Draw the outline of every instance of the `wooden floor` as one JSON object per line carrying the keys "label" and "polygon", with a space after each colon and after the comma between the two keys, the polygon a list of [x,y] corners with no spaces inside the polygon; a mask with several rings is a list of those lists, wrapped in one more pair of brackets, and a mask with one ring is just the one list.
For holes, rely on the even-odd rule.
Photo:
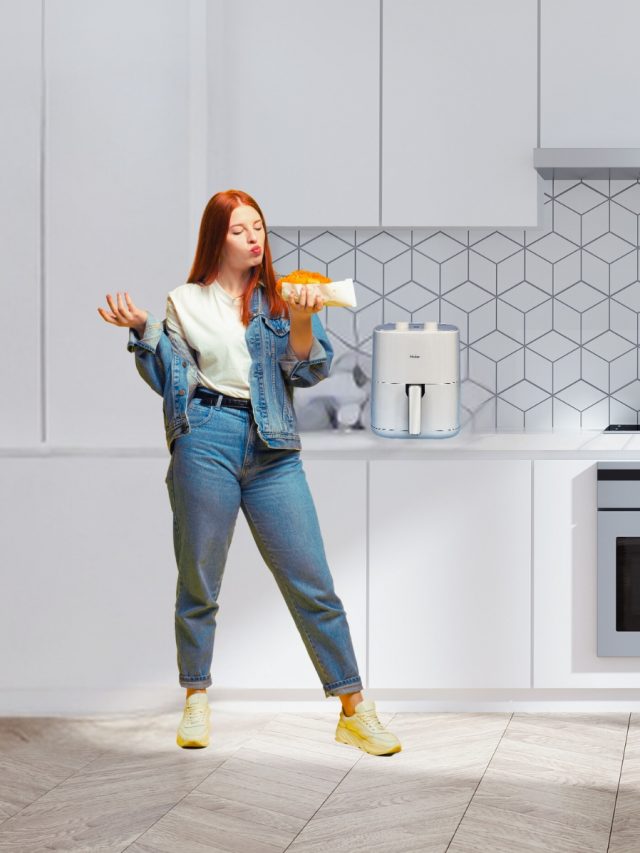
{"label": "wooden floor", "polygon": [[640,853],[640,715],[625,713],[377,713],[400,739],[404,749],[395,755],[376,757],[333,740],[338,712],[271,714],[219,711],[212,701],[212,743],[202,750],[179,749],[174,740],[181,712],[108,719],[0,718],[0,850],[21,853],[32,851],[129,851],[133,853],[196,853],[207,851],[250,853],[354,851],[401,853],[405,851],[532,853],[607,851],[611,853]]}

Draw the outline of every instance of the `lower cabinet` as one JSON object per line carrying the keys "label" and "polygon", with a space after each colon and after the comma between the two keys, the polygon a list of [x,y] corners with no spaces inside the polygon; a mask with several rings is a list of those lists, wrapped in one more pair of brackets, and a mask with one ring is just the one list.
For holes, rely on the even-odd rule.
{"label": "lower cabinet", "polygon": [[370,688],[527,688],[531,686],[531,460],[371,460],[369,488],[369,609],[368,639]]}
{"label": "lower cabinet", "polygon": [[[640,687],[640,658],[597,656],[597,463],[593,460],[422,459],[408,460],[310,460],[303,463],[318,515],[328,561],[336,590],[345,606],[364,689],[619,688]],[[256,688],[321,688],[321,684],[279,588],[261,556],[240,511],[222,586],[212,670],[213,687]],[[297,508],[278,506],[279,523],[294,528]]]}

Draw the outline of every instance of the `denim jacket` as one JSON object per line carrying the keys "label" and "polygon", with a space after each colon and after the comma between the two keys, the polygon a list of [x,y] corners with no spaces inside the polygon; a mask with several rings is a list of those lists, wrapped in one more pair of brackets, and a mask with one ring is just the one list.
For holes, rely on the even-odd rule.
{"label": "denim jacket", "polygon": [[[250,320],[245,332],[245,338],[252,361],[249,373],[250,397],[258,433],[268,447],[302,449],[293,403],[293,390],[297,387],[309,387],[328,377],[333,356],[333,348],[317,314],[311,315],[313,339],[308,359],[298,359],[289,343],[290,320],[286,318],[272,318],[265,311],[269,309],[263,291],[264,285],[261,280],[252,295]],[[135,353],[135,363],[139,374],[154,391],[163,397],[163,412],[167,446],[172,454],[174,439],[192,430],[188,416],[198,381],[196,353],[183,338],[167,328],[166,320],[159,321],[149,311],[142,338],[134,329],[130,329],[127,350]]]}

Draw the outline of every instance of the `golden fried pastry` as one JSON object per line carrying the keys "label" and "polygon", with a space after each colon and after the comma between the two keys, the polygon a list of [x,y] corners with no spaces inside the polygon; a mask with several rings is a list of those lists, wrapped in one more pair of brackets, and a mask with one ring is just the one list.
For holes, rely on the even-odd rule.
{"label": "golden fried pastry", "polygon": [[292,292],[299,296],[301,287],[310,285],[314,285],[323,298],[325,307],[331,306],[342,307],[356,307],[355,293],[352,278],[337,282],[319,273],[303,269],[298,269],[277,280],[276,289],[283,299],[288,299]]}

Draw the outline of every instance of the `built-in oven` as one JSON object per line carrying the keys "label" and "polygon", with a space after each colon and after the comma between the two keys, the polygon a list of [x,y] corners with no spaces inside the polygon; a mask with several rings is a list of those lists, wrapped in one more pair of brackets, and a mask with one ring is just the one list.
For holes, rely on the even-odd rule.
{"label": "built-in oven", "polygon": [[597,656],[640,656],[640,462],[614,462],[597,462]]}

